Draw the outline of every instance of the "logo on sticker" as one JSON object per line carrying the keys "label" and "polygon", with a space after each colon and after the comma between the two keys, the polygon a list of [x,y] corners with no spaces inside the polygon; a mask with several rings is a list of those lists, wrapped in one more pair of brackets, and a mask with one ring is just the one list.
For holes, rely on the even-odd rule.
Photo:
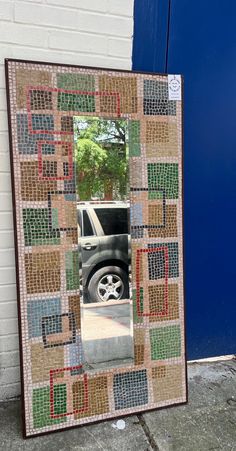
{"label": "logo on sticker", "polygon": [[179,91],[181,86],[179,80],[175,78],[174,78],[170,80],[169,85],[170,90],[174,91],[172,92],[177,92]]}

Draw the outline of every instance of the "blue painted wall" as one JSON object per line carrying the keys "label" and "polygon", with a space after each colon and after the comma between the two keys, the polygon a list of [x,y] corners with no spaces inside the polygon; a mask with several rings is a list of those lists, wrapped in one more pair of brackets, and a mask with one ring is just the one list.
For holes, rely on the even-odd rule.
{"label": "blue painted wall", "polygon": [[[232,0],[199,0],[195,2],[187,0],[135,0],[134,21],[133,69],[137,70],[176,73],[183,73],[185,89],[184,152],[185,208],[185,257],[188,359],[236,353],[236,328],[235,324],[236,302],[236,122],[236,2]],[[151,10],[155,10],[158,19]],[[158,16],[161,10],[166,12]]]}

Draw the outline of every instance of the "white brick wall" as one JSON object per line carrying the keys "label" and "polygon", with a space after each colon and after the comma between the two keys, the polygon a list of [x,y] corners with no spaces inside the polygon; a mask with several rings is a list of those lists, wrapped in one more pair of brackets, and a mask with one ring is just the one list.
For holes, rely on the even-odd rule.
{"label": "white brick wall", "polygon": [[133,20],[133,0],[6,0],[0,1],[0,400],[11,398],[20,394],[17,313],[16,298],[14,250],[12,212],[7,118],[6,109],[4,65],[4,58],[11,58],[24,59],[123,69],[131,69],[131,63]]}

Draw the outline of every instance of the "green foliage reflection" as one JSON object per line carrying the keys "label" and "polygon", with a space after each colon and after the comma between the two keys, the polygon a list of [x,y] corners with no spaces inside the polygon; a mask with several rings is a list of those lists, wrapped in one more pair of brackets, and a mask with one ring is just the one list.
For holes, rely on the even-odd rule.
{"label": "green foliage reflection", "polygon": [[74,122],[75,144],[75,156],[77,175],[77,193],[80,201],[89,201],[93,199],[107,200],[127,200],[128,171],[128,150],[127,127],[127,121],[123,119],[111,119],[107,120],[96,117],[75,117]]}

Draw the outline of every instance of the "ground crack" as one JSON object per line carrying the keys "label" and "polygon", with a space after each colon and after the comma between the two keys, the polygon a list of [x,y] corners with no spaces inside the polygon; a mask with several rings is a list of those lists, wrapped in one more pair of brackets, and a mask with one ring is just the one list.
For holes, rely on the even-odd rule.
{"label": "ground crack", "polygon": [[149,428],[146,422],[141,414],[139,415],[137,415],[139,422],[139,423],[141,426],[151,447],[153,451],[160,451],[159,448],[156,443],[152,433],[151,433]]}

